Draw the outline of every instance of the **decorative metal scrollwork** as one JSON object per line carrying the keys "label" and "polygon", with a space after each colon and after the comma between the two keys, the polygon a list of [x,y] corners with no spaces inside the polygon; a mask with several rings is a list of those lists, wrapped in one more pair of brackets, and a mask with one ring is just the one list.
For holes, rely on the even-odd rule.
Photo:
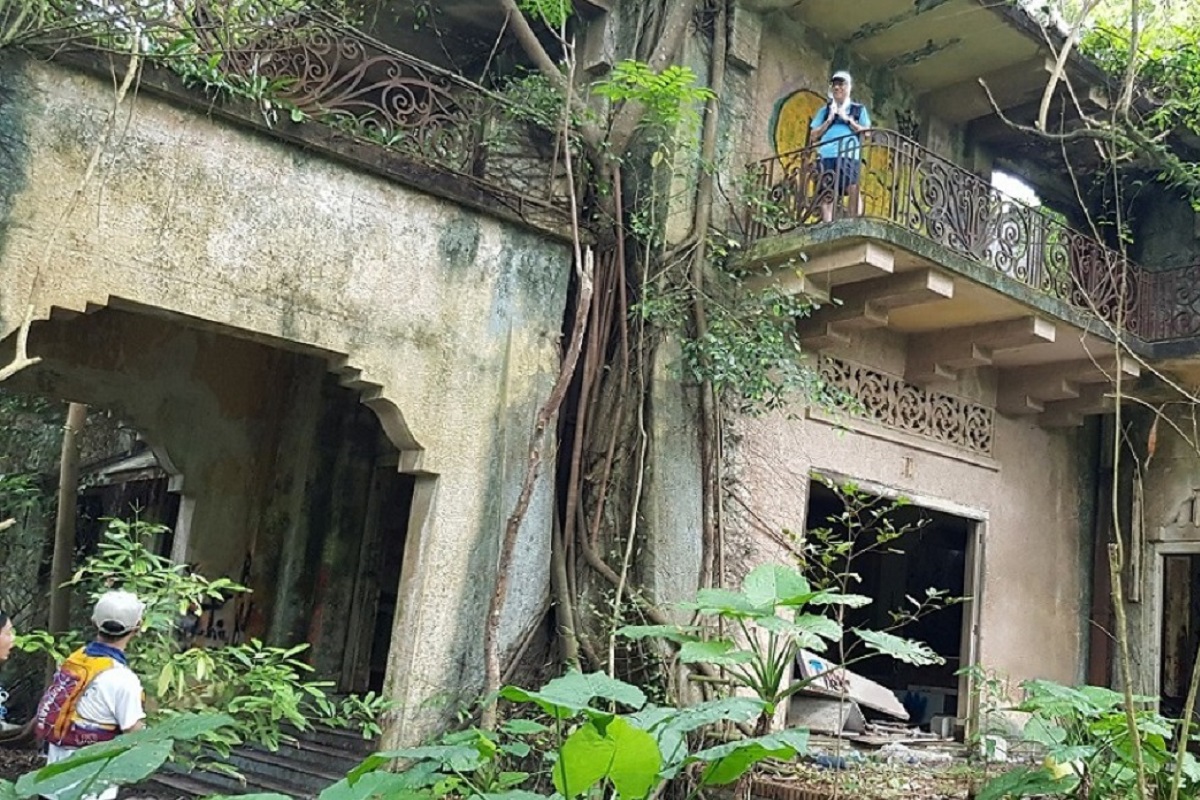
{"label": "decorative metal scrollwork", "polygon": [[819,363],[820,373],[839,407],[846,413],[908,433],[985,456],[991,456],[994,440],[994,411],[982,405],[949,395],[930,391],[906,382],[898,377],[828,356],[821,356]]}
{"label": "decorative metal scrollwork", "polygon": [[[866,134],[860,148],[862,216],[889,221],[1054,298],[1091,313],[1116,328],[1147,337],[1151,307],[1143,296],[1144,271],[1119,253],[1070,228],[1044,208],[1032,208],[1005,196],[984,180],[893,131],[875,130]],[[792,228],[819,222],[826,216],[837,218],[858,215],[852,204],[835,195],[822,178],[823,165],[814,146],[758,163],[759,187],[769,193],[769,202],[777,201],[775,221],[760,215],[748,219],[747,230],[749,241]],[[1176,321],[1175,326],[1188,327],[1187,323]]]}

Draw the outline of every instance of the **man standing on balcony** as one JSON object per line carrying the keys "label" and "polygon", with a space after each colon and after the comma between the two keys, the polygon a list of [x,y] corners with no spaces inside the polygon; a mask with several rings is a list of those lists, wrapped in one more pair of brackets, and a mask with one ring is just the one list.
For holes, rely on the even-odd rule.
{"label": "man standing on balcony", "polygon": [[850,100],[852,80],[848,71],[836,71],[831,78],[829,102],[814,115],[811,128],[820,145],[818,151],[821,163],[821,176],[820,197],[822,220],[827,223],[833,219],[835,202],[839,203],[844,195],[848,200],[850,213],[857,216],[862,214],[862,204],[859,186],[861,163],[860,135],[871,127],[870,116],[865,106]]}

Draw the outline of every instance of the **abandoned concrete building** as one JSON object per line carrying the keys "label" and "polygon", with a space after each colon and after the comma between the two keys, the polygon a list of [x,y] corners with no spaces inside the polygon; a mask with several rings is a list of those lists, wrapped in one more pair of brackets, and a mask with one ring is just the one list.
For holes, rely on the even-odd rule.
{"label": "abandoned concrete building", "polygon": [[[481,686],[481,636],[504,522],[520,490],[532,422],[557,375],[572,258],[562,187],[519,168],[552,157],[535,136],[513,135],[507,153],[481,147],[474,84],[443,71],[439,48],[406,22],[382,24],[335,52],[300,44],[313,81],[302,88],[316,108],[377,101],[387,79],[429,93],[435,110],[388,120],[418,145],[403,152],[316,122],[272,118],[251,104],[216,101],[152,65],[111,123],[113,61],[66,52],[47,62],[12,51],[0,71],[0,319],[7,349],[32,304],[31,352],[43,361],[12,379],[13,388],[110,409],[143,433],[179,500],[172,552],[208,573],[244,577],[256,592],[235,623],[271,640],[311,642],[315,667],[346,691],[381,689],[401,703],[389,729],[396,740],[418,740],[451,704]],[[1113,383],[1166,399],[1163,376],[1192,387],[1200,352],[1200,220],[1185,199],[1156,184],[1139,196],[1128,255],[1086,224],[1070,173],[1095,166],[1087,147],[1053,147],[1005,123],[1033,119],[1053,64],[1041,25],[1017,6],[971,1],[737,0],[732,6],[721,134],[728,180],[749,168],[782,211],[767,221],[731,206],[725,226],[743,238],[743,263],[774,267],[771,279],[824,303],[798,325],[805,348],[827,382],[858,402],[843,412],[806,408],[729,419],[725,579],[733,581],[758,562],[792,559],[787,534],[821,522],[833,507],[820,475],[911,500],[931,521],[909,552],[866,565],[863,592],[893,599],[932,583],[972,599],[920,632],[948,661],[944,668],[866,673],[897,692],[914,691],[943,713],[962,713],[967,681],[955,670],[976,663],[1012,678],[1107,683],[1112,679],[1106,559],[1114,508],[1133,552],[1129,580],[1139,687],[1172,699],[1200,635],[1200,452],[1163,424],[1153,458],[1144,451],[1152,414],[1129,404],[1116,425]],[[701,505],[697,445],[689,435],[695,398],[668,363],[659,369],[643,520],[652,594],[663,604],[686,599],[697,589]],[[819,161],[807,135],[834,69],[848,69],[875,122],[862,144],[863,211],[821,222]],[[509,653],[545,615],[554,493],[544,470],[520,533],[500,640]],[[619,3],[592,0],[581,4],[583,67],[596,75],[620,58]],[[1052,103],[1060,118],[1107,102],[1104,76],[1076,57]],[[448,20],[494,40],[504,15],[479,3],[447,2]],[[1038,198],[1013,199],[999,188],[1001,172],[1019,177]],[[706,36],[693,31],[684,60],[702,64]],[[1138,459],[1112,459],[1116,436],[1127,436]],[[1191,408],[1172,404],[1164,413],[1182,421]]]}

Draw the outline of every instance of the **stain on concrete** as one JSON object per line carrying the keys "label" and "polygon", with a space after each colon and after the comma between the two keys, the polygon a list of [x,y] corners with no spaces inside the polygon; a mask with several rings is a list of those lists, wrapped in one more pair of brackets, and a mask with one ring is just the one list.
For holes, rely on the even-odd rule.
{"label": "stain on concrete", "polygon": [[21,61],[12,53],[0,53],[0,256],[3,256],[8,221],[14,198],[25,186],[28,155],[26,140],[26,121],[27,117],[25,105],[26,92]]}
{"label": "stain on concrete", "polygon": [[460,209],[443,228],[438,243],[438,251],[445,266],[451,269],[471,268],[475,263],[480,241],[480,224],[477,216]]}

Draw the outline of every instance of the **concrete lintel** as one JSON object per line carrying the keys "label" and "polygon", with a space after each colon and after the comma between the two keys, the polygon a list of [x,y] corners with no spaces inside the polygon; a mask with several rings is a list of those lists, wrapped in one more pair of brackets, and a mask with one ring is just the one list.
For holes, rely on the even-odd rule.
{"label": "concrete lintel", "polygon": [[1042,413],[1045,409],[1044,402],[1026,394],[1014,393],[1002,393],[997,398],[996,410],[1000,413],[1010,416],[1021,416]]}
{"label": "concrete lintel", "polygon": [[860,299],[840,303],[834,302],[816,311],[811,319],[800,321],[800,329],[802,333],[809,328],[822,328],[828,325],[839,330],[858,330],[876,328],[886,326],[888,321],[887,310],[876,305],[873,301]]}
{"label": "concrete lintel", "polygon": [[815,303],[824,304],[830,301],[829,291],[827,287],[812,280],[804,269],[783,269],[769,274],[757,275],[747,279],[744,284],[749,291],[757,292],[773,286],[780,292],[786,295],[798,295],[811,298]]}
{"label": "concrete lintel", "polygon": [[739,4],[734,4],[728,52],[730,60],[736,65],[746,70],[757,69],[761,45],[762,24],[760,15]]}
{"label": "concrete lintel", "polygon": [[[1030,401],[1055,401],[1079,398],[1081,385],[1108,384],[1114,380],[1118,362],[1114,356],[1096,359],[1085,359],[1036,365],[1001,371],[998,379],[997,410],[1007,414],[1031,413],[1027,410]],[[1127,379],[1137,378],[1140,373],[1140,366],[1129,359],[1119,359],[1121,374]]]}
{"label": "concrete lintel", "polygon": [[798,332],[802,348],[815,352],[819,352],[832,347],[845,345],[850,342],[850,335],[844,331],[840,331],[831,325],[817,325],[810,329],[805,329]]}

